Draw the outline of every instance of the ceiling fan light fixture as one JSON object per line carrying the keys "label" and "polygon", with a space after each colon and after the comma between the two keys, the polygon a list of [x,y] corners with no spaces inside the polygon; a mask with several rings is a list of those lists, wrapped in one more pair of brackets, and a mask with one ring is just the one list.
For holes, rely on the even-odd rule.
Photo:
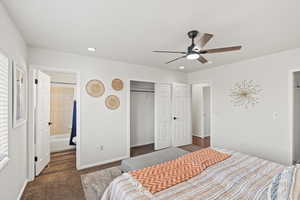
{"label": "ceiling fan light fixture", "polygon": [[96,48],[92,47],[90,47],[89,46],[88,51],[92,52],[96,52]]}
{"label": "ceiling fan light fixture", "polygon": [[190,60],[195,60],[199,58],[201,56],[197,53],[192,53],[188,54],[186,58]]}

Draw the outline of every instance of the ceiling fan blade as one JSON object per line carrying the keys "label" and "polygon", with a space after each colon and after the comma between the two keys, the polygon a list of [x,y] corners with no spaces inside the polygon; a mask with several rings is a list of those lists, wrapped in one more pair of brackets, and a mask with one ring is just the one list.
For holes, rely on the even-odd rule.
{"label": "ceiling fan blade", "polygon": [[220,53],[224,52],[233,51],[239,50],[243,47],[241,46],[233,46],[231,47],[227,47],[221,48],[211,49],[201,50],[200,52],[201,54],[205,54],[209,53],[207,54],[214,53]]}
{"label": "ceiling fan blade", "polygon": [[174,59],[165,63],[166,64],[168,64],[175,61],[186,57],[186,55],[184,56],[182,56]]}
{"label": "ceiling fan blade", "polygon": [[175,53],[182,54],[186,54],[186,52],[178,51],[154,51],[152,52],[159,53]]}
{"label": "ceiling fan blade", "polygon": [[213,35],[213,34],[204,33],[200,38],[198,42],[201,48],[202,48],[212,39]]}
{"label": "ceiling fan blade", "polygon": [[200,55],[200,56],[197,60],[203,64],[207,63],[209,61],[207,59]]}

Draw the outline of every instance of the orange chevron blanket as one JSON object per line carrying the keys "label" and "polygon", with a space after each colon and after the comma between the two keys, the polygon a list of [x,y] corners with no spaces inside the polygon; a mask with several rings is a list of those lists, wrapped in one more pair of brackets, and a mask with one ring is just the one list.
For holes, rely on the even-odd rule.
{"label": "orange chevron blanket", "polygon": [[180,183],[185,181],[199,174],[207,168],[230,157],[230,155],[223,153],[217,151],[210,148],[206,148],[195,152],[189,153],[180,157],[176,159],[156,165],[142,169],[129,172],[130,174],[152,193],[156,193]]}

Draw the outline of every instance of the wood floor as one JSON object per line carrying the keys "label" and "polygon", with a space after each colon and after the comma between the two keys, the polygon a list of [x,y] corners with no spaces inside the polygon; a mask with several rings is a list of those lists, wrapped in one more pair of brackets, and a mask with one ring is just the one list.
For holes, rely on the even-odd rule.
{"label": "wood floor", "polygon": [[[75,165],[76,161],[75,152],[73,149],[72,151],[68,151],[56,153],[51,154],[51,160],[48,167],[42,171],[41,175],[35,178],[35,180],[27,184],[21,200],[85,200],[83,189],[81,184],[81,180],[80,175],[111,167],[120,165],[120,161],[107,164],[87,169],[77,171]],[[145,146],[132,148],[131,152],[131,156],[135,156],[147,153],[153,152],[153,145],[147,145]],[[194,144],[179,147],[188,151],[195,151],[205,147]]]}

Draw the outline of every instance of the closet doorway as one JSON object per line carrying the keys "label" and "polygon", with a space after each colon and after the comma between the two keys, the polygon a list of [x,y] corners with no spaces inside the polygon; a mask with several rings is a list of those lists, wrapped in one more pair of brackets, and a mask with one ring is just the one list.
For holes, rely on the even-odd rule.
{"label": "closet doorway", "polygon": [[191,92],[190,85],[178,83],[159,83],[140,81],[136,81],[130,80],[130,131],[130,155],[133,156],[148,153],[173,146],[184,146],[192,143],[191,124]]}
{"label": "closet doorway", "polygon": [[154,111],[155,107],[154,103],[155,99],[155,83],[151,82],[135,81],[130,81],[130,147],[131,151],[130,152],[131,156],[135,156],[147,153],[154,151],[154,142],[155,122]]}

